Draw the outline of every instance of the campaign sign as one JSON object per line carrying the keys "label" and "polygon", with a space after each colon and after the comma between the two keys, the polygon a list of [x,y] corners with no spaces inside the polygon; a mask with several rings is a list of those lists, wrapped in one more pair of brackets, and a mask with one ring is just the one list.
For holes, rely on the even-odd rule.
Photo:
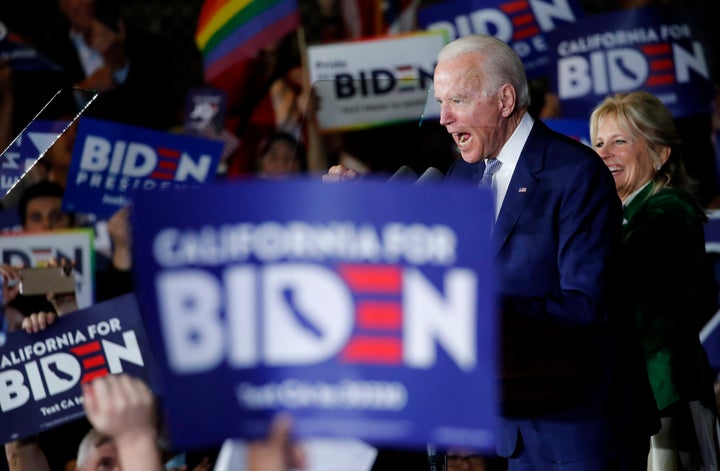
{"label": "campaign sign", "polygon": [[565,117],[588,119],[593,108],[609,94],[638,90],[645,90],[657,96],[676,118],[709,112],[713,94],[707,53],[704,49],[701,31],[688,10],[680,7],[660,6],[624,10],[590,17],[552,32],[549,36],[551,63],[556,64],[550,71],[551,86],[558,94]]}
{"label": "campaign sign", "polygon": [[157,189],[168,190],[196,186],[214,179],[223,145],[220,141],[154,130],[91,118],[84,118],[79,124],[63,202],[63,210],[70,212],[82,212],[95,214],[101,219],[110,217],[120,208],[130,203],[133,194],[142,191]]}
{"label": "campaign sign", "polygon": [[209,185],[200,190],[138,195],[132,216],[136,290],[161,375],[171,440],[178,447],[214,445],[229,437],[255,438],[267,435],[270,420],[277,411],[288,411],[294,418],[293,430],[301,437],[342,437],[359,439],[371,444],[423,448],[428,444],[492,451],[497,402],[495,281],[491,265],[489,237],[493,211],[490,192],[475,186],[433,185],[372,181],[329,184],[308,178],[280,182],[255,180]]}
{"label": "campaign sign", "polygon": [[189,90],[186,99],[185,118],[184,127],[186,132],[195,135],[207,135],[208,132],[218,134],[224,129],[227,97],[223,90],[215,88],[202,87]]}
{"label": "campaign sign", "polygon": [[42,55],[19,36],[8,31],[4,23],[0,22],[0,61],[9,63],[14,71],[25,70],[29,71],[38,70],[60,70],[60,67]]}
{"label": "campaign sign", "polygon": [[446,42],[444,35],[437,32],[422,32],[383,38],[312,46],[308,47],[308,60],[309,72],[314,92],[318,99],[317,117],[320,129],[325,132],[334,131],[355,130],[421,120],[428,98],[437,54]]}
{"label": "campaign sign", "polygon": [[16,266],[34,267],[47,265],[49,260],[67,259],[73,262],[73,273],[76,283],[76,299],[78,307],[83,308],[90,306],[94,302],[95,252],[93,248],[93,231],[89,228],[79,228],[45,233],[29,234],[22,233],[16,234],[3,234],[0,238],[0,249],[1,263]]}
{"label": "campaign sign", "polygon": [[35,163],[59,137],[69,124],[69,120],[45,120],[37,119],[30,122],[26,128],[4,151],[0,157],[0,194],[5,195]]}
{"label": "campaign sign", "polygon": [[419,9],[417,20],[420,28],[431,31],[438,30],[443,31],[450,40],[476,33],[488,34],[497,37],[510,45],[522,60],[529,77],[546,75],[550,62],[548,56],[547,33],[559,27],[573,23],[582,17],[582,10],[575,0],[531,0],[524,2],[512,0],[451,0],[442,2],[437,2]]}
{"label": "campaign sign", "polygon": [[[708,212],[708,221],[705,225],[705,230],[706,250],[713,262],[714,273],[717,281],[720,285],[720,210],[712,210]],[[718,312],[703,328],[700,334],[700,338],[708,356],[711,366],[720,372],[720,312]],[[720,292],[718,296],[720,300]]]}
{"label": "campaign sign", "polygon": [[58,319],[43,331],[31,334],[21,331],[9,334],[0,352],[0,435],[1,443],[24,438],[79,418],[84,415],[81,385],[109,374],[126,373],[143,379],[152,388],[157,382],[156,375],[138,306],[134,295],[129,294],[96,304],[90,308],[74,312]]}
{"label": "campaign sign", "polygon": [[22,228],[17,208],[13,207],[14,208],[0,210],[0,234],[3,235],[9,232],[18,232],[22,230]]}
{"label": "campaign sign", "polygon": [[547,126],[555,131],[577,140],[590,147],[591,147],[589,129],[589,120],[566,118],[546,118],[542,120]]}

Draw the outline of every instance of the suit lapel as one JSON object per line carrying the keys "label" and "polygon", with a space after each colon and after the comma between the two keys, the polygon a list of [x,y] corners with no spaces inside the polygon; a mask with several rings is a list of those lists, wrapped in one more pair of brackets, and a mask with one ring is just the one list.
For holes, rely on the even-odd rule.
{"label": "suit lapel", "polygon": [[538,180],[533,176],[543,168],[545,157],[545,135],[543,131],[543,124],[536,119],[532,129],[522,150],[496,221],[493,233],[495,256],[500,250],[511,233],[521,214],[530,200],[538,184]]}

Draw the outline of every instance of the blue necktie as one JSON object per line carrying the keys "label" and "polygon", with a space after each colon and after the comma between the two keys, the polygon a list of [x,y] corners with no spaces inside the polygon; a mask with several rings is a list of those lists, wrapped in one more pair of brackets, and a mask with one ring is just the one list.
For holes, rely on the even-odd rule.
{"label": "blue necktie", "polygon": [[485,160],[485,168],[484,172],[480,181],[480,186],[491,187],[493,175],[497,172],[502,164],[503,163],[494,158],[489,158]]}

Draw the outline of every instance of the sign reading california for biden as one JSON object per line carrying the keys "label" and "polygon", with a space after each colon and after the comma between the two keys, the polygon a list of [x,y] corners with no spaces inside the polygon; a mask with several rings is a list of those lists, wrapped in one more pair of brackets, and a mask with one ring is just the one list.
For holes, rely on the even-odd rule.
{"label": "sign reading california for biden", "polygon": [[148,331],[160,367],[171,440],[180,447],[216,444],[229,437],[255,438],[267,435],[269,421],[277,411],[288,411],[294,418],[294,431],[301,437],[352,437],[371,443],[425,448],[427,443],[492,451],[497,402],[495,293],[489,250],[491,195],[473,186],[424,185],[369,181],[331,184],[301,179],[279,182],[252,180],[237,184],[213,184],[194,191],[139,193],[132,212],[136,288]]}
{"label": "sign reading california for biden", "polygon": [[30,436],[79,418],[84,415],[81,385],[108,374],[126,373],[142,378],[152,387],[158,383],[135,295],[125,295],[64,316],[42,332],[31,334],[21,331],[9,334],[0,354],[0,437],[2,444]]}
{"label": "sign reading california for biden", "polygon": [[676,118],[709,112],[714,91],[710,76],[710,66],[703,36],[690,10],[682,7],[658,6],[623,10],[589,17],[551,33],[549,38],[552,54],[551,63],[556,64],[550,75],[553,90],[557,91],[565,117],[587,119],[594,107],[610,94],[640,90],[645,90],[657,96]]}
{"label": "sign reading california for biden", "polygon": [[157,189],[174,189],[196,186],[214,179],[220,158],[223,145],[221,141],[154,130],[85,117],[79,124],[62,207],[67,211],[91,213],[101,218],[107,218],[120,208],[130,203],[132,195],[139,191]]}

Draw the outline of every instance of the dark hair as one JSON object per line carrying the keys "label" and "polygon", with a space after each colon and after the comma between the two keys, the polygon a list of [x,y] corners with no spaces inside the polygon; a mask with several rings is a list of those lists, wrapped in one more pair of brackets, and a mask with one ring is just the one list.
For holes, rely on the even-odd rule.
{"label": "dark hair", "polygon": [[258,152],[257,152],[254,164],[256,171],[260,160],[269,150],[273,143],[280,141],[289,144],[294,150],[294,159],[299,163],[298,167],[301,172],[307,171],[308,165],[306,151],[303,143],[292,134],[284,131],[274,131],[269,135],[260,143]]}
{"label": "dark hair", "polygon": [[[62,199],[64,195],[64,189],[60,184],[46,180],[42,180],[26,188],[20,196],[18,204],[18,209],[21,225],[24,227],[26,223],[27,212],[27,207],[30,201],[36,198],[43,197],[58,197]],[[74,226],[74,213],[69,213],[70,224]]]}

